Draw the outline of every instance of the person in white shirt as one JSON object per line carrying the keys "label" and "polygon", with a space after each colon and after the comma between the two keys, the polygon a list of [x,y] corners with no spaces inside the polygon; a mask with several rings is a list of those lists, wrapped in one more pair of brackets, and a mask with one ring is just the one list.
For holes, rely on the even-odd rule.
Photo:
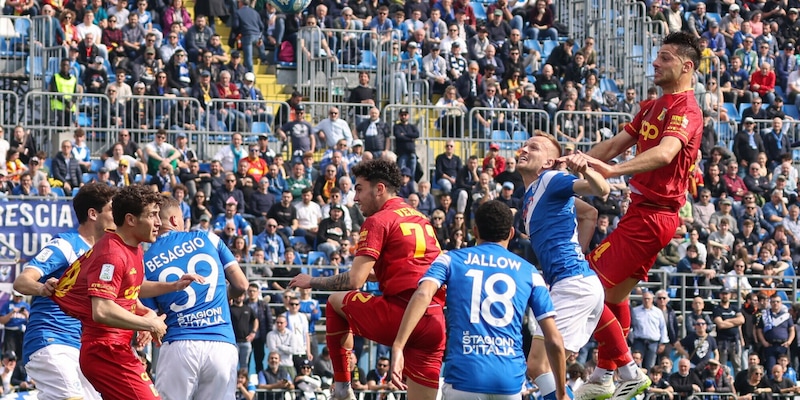
{"label": "person in white shirt", "polygon": [[[282,314],[277,316],[275,320],[275,327],[267,335],[267,347],[270,352],[274,352],[280,355],[280,369],[286,370],[291,376],[296,376],[296,371],[293,362],[293,355],[303,351],[303,345],[302,338],[298,337],[292,330],[287,328],[287,320],[286,316]],[[299,302],[295,297],[292,301]]]}
{"label": "person in white shirt", "polygon": [[295,231],[295,236],[305,236],[308,242],[312,243],[315,241],[319,226],[319,223],[322,218],[322,214],[320,205],[312,201],[313,195],[312,188],[304,188],[301,193],[301,197],[302,201],[294,204],[296,211],[296,215],[298,223],[298,227]]}
{"label": "person in white shirt", "polygon": [[313,129],[315,133],[319,135],[320,139],[325,142],[329,149],[333,149],[339,140],[346,139],[348,147],[352,144],[353,137],[352,132],[347,122],[339,118],[340,112],[337,107],[331,107],[329,110],[329,118],[324,119],[317,124]]}

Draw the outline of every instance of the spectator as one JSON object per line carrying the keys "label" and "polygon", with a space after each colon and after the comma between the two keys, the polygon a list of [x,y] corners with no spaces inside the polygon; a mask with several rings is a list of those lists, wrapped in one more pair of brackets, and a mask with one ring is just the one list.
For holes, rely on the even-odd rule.
{"label": "spectator", "polygon": [[689,360],[686,358],[681,358],[678,362],[678,371],[669,375],[669,383],[672,387],[674,391],[674,400],[688,400],[694,393],[702,391],[702,382],[696,372],[691,367]]}
{"label": "spectator", "polygon": [[772,400],[772,395],[771,394],[772,390],[769,386],[767,379],[764,379],[764,368],[760,365],[751,365],[747,371],[747,379],[741,382],[736,382],[735,385],[736,393],[739,399],[746,400]]}
{"label": "spectator", "polygon": [[409,123],[410,118],[408,109],[402,108],[399,112],[400,121],[393,126],[393,134],[395,138],[395,148],[398,158],[397,162],[401,169],[405,167],[409,169],[412,178],[416,176],[417,160],[416,148],[414,143],[420,136],[417,126]]}
{"label": "spectator", "polygon": [[383,152],[388,150],[391,142],[391,132],[388,125],[380,118],[380,110],[376,107],[371,107],[369,111],[369,118],[363,121],[357,126],[356,131],[358,137],[363,139],[364,145],[364,151],[370,152],[376,157],[380,157]]}
{"label": "spectator", "polygon": [[[781,298],[778,294],[774,294],[769,298],[770,306],[769,310],[764,310],[756,327],[756,336],[758,341],[761,345],[766,367],[770,369],[776,364],[778,355],[787,354],[790,346],[795,337],[795,326],[787,310],[782,304]],[[740,395],[745,394],[750,394],[747,391],[737,390]],[[748,382],[753,384],[753,379]]]}

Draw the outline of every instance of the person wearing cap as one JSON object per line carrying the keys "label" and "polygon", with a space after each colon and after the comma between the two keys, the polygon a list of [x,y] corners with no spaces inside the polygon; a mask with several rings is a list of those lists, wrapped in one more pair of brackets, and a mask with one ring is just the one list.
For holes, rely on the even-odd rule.
{"label": "person wearing cap", "polygon": [[[329,217],[320,220],[318,230],[316,237],[317,250],[324,252],[329,260],[333,253],[338,252],[342,245],[343,241],[349,237],[349,231],[346,226],[344,215],[345,211],[340,203],[333,203],[328,206]],[[338,195],[341,200],[341,192],[339,191]]]}
{"label": "person wearing cap", "polygon": [[800,20],[798,20],[798,9],[793,7],[788,9],[786,16],[780,24],[779,26],[778,35],[784,39],[784,43],[791,41],[793,41],[796,45],[800,39]]}
{"label": "person wearing cap", "polygon": [[[731,303],[732,291],[726,287],[719,291],[719,302],[712,311],[712,319],[716,327],[717,336],[716,337],[720,357],[719,362],[726,365],[731,361],[734,373],[741,371],[741,336],[739,327],[743,325],[745,320],[743,315],[737,306]],[[737,260],[734,262],[744,262],[744,260]]]}
{"label": "person wearing cap", "polygon": [[775,58],[775,66],[774,70],[776,75],[776,85],[782,88],[785,92],[787,89],[788,78],[791,72],[793,72],[798,66],[797,56],[795,50],[795,46],[792,42],[784,43],[783,51],[778,54]]}
{"label": "person wearing cap", "polygon": [[307,359],[303,359],[299,364],[299,368],[294,379],[294,384],[297,390],[301,391],[304,399],[313,399],[317,397],[316,392],[319,391],[322,386],[322,381],[320,377],[313,373],[313,365],[311,361]]}
{"label": "person wearing cap", "polygon": [[[242,62],[242,58],[241,53],[237,50],[233,50],[231,53],[231,60],[222,67],[222,70],[226,70],[230,72],[232,77],[231,79],[234,84],[242,86],[243,81],[245,76],[248,71]],[[251,81],[252,83],[255,79],[254,75]]]}
{"label": "person wearing cap", "polygon": [[509,181],[507,181],[502,184],[500,194],[497,198],[497,200],[507,205],[515,214],[522,209],[521,199],[513,196],[515,189],[515,184]]}
{"label": "person wearing cap", "polygon": [[[229,196],[225,202],[224,213],[213,220],[214,231],[217,235],[221,235],[228,226],[233,226],[235,235],[245,236],[247,241],[248,246],[253,244],[253,231],[251,225],[244,217],[242,212],[239,212],[239,207],[243,208],[245,204],[240,204],[234,196]],[[226,177],[226,183],[229,178],[234,174],[228,174]]]}
{"label": "person wearing cap", "polygon": [[[28,167],[28,173],[32,176],[33,180],[33,185],[38,188],[40,183],[43,181],[48,181],[48,174],[42,169],[42,165],[41,161],[38,157],[34,156],[29,160]],[[5,163],[4,161],[0,167],[0,175],[5,175]],[[0,150],[2,147],[2,140],[0,140]],[[2,133],[0,130],[0,137]]]}
{"label": "person wearing cap", "polygon": [[395,139],[395,152],[397,155],[397,164],[401,169],[405,167],[409,169],[413,181],[416,175],[417,156],[416,151],[415,140],[419,139],[420,135],[419,131],[416,125],[410,124],[409,109],[403,108],[399,112],[399,121],[392,127],[392,133]]}
{"label": "person wearing cap", "polygon": [[291,145],[292,163],[302,161],[303,155],[307,152],[313,153],[316,148],[316,141],[313,126],[305,120],[305,106],[301,104],[296,104],[294,111],[294,120],[280,126],[277,131],[277,135],[282,142],[290,141]]}
{"label": "person wearing cap", "polygon": [[108,71],[105,70],[104,64],[104,58],[97,56],[90,59],[85,68],[81,78],[81,81],[86,93],[97,94],[104,94],[108,81]]}
{"label": "person wearing cap", "polygon": [[[756,130],[755,121],[753,117],[746,117],[743,121],[743,129],[735,136],[733,144],[733,154],[739,162],[739,168],[746,169],[752,163],[757,161],[758,154],[765,151],[764,144],[761,135]],[[753,106],[760,107],[760,104]]]}
{"label": "person wearing cap", "polygon": [[740,6],[734,3],[728,7],[728,13],[723,16],[720,22],[720,33],[725,37],[726,43],[726,47],[730,47],[733,42],[734,35],[741,30],[741,25],[744,21],[740,12]]}
{"label": "person wearing cap", "polygon": [[70,59],[66,58],[60,61],[58,73],[54,75],[50,82],[48,91],[55,94],[50,95],[50,110],[52,114],[54,122],[57,126],[65,126],[71,124],[72,120],[72,114],[77,112],[77,101],[73,94],[83,92],[83,88],[78,82],[78,78],[72,74],[71,63]]}
{"label": "person wearing cap", "polygon": [[96,177],[92,179],[93,184],[94,182],[109,186],[114,186],[115,184],[110,179],[110,170],[105,167],[101,167],[98,171]]}
{"label": "person wearing cap", "polygon": [[715,19],[711,18],[707,24],[708,30],[702,33],[701,38],[706,38],[708,41],[708,48],[712,51],[715,56],[719,58],[720,62],[727,62],[728,58],[726,48],[725,36],[721,33],[719,24]]}
{"label": "person wearing cap", "polygon": [[430,52],[422,58],[422,70],[430,85],[431,91],[431,95],[436,94],[443,94],[446,87],[449,83],[449,79],[447,75],[447,61],[441,56],[440,49],[440,45],[435,43],[430,46]]}

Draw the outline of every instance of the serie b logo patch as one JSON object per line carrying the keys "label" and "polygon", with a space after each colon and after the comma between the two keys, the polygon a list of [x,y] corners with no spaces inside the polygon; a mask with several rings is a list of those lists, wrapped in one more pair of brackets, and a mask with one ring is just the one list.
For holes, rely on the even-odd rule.
{"label": "serie b logo patch", "polygon": [[103,281],[109,282],[113,279],[114,269],[115,269],[114,265],[110,264],[103,264],[100,275],[99,274],[99,279]]}

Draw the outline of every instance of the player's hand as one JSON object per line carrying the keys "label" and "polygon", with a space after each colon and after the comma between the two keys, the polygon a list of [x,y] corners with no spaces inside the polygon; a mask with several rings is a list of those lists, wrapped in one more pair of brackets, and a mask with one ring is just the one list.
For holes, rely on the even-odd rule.
{"label": "player's hand", "polygon": [[42,286],[40,286],[38,291],[38,295],[44,297],[48,297],[53,295],[57,286],[58,278],[52,277],[44,282]]}
{"label": "player's hand", "polygon": [[161,340],[166,332],[167,328],[166,323],[165,325],[166,314],[162,314],[161,316],[152,317],[148,318],[151,324],[151,328],[150,331],[152,335],[153,340],[157,346],[161,346]]}
{"label": "player's hand", "polygon": [[605,178],[614,177],[618,175],[616,172],[616,167],[608,164],[602,161],[583,153],[584,158],[585,158],[588,165],[590,167],[600,174]]}
{"label": "player's hand", "polygon": [[404,360],[403,349],[393,347],[392,350],[391,377],[391,383],[395,385],[399,390],[407,390],[408,387],[403,380]]}
{"label": "player's hand", "polygon": [[141,350],[149,343],[153,340],[153,338],[152,334],[148,331],[137,331],[136,340],[136,350]]}
{"label": "player's hand", "polygon": [[179,280],[175,282],[175,291],[180,291],[188,287],[191,283],[196,282],[202,284],[206,283],[203,277],[197,274],[184,274]]}
{"label": "player's hand", "polygon": [[307,274],[299,274],[291,280],[288,286],[303,289],[307,288],[311,288],[311,276]]}
{"label": "player's hand", "polygon": [[566,163],[567,167],[574,172],[579,173],[583,173],[588,166],[588,162],[584,153],[578,151],[570,155],[561,157],[556,161]]}

